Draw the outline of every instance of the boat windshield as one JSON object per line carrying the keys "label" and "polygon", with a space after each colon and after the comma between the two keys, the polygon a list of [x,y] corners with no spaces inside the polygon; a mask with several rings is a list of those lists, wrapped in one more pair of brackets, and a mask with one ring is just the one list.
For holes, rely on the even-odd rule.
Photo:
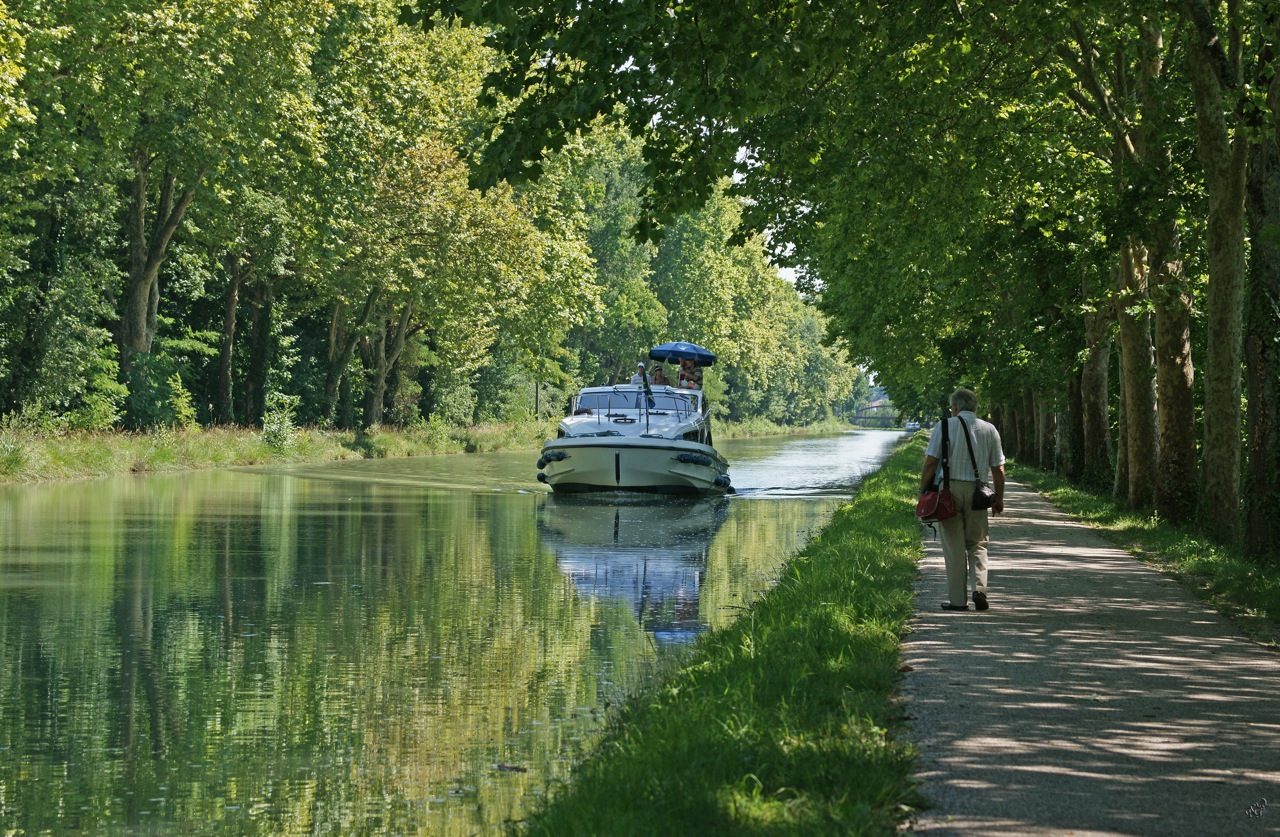
{"label": "boat windshield", "polygon": [[[609,390],[585,392],[578,396],[574,409],[574,414],[585,415],[605,415],[618,412],[644,410],[646,397],[642,390]],[[668,412],[682,415],[696,412],[695,400],[692,394],[672,391],[654,390],[648,408],[650,414]]]}

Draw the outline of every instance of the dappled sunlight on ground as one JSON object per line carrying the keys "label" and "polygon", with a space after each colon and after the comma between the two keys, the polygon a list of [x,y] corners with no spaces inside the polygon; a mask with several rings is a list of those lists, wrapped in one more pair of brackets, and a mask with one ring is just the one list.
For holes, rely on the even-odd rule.
{"label": "dappled sunlight on ground", "polygon": [[1175,582],[1110,545],[1021,486],[1010,483],[1007,501],[1014,514],[993,518],[989,612],[947,613],[938,610],[947,593],[940,546],[931,538],[917,591],[920,611],[902,652],[911,670],[902,680],[914,739],[921,752],[917,778],[935,807],[915,822],[915,831],[933,834],[1280,834],[1280,656],[1246,639]]}

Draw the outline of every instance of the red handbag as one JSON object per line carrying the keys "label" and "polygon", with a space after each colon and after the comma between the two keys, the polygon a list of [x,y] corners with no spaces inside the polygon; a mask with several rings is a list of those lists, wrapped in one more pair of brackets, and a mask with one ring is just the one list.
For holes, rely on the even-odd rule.
{"label": "red handbag", "polygon": [[942,422],[941,456],[940,461],[942,472],[942,489],[931,488],[921,493],[917,501],[916,516],[922,521],[928,523],[945,520],[955,516],[957,511],[953,496],[949,487],[949,447],[948,418],[944,415]]}
{"label": "red handbag", "polygon": [[945,520],[955,516],[957,512],[952,494],[949,488],[931,489],[921,494],[917,502],[916,511],[916,516],[924,522],[932,522]]}

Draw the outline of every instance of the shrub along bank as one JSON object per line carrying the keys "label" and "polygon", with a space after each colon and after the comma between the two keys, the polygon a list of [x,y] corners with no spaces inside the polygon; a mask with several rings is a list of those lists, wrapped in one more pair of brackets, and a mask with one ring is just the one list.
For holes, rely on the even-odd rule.
{"label": "shrub along bank", "polygon": [[923,551],[920,529],[912,510],[925,437],[919,436],[900,447],[879,471],[866,479],[852,502],[787,565],[778,584],[731,627],[704,636],[681,668],[628,701],[592,756],[579,767],[571,784],[561,788],[526,824],[525,833],[538,835],[599,834],[890,834],[920,803],[909,779],[914,752],[898,735],[903,720],[896,693],[899,676],[899,643],[913,610],[912,586]]}

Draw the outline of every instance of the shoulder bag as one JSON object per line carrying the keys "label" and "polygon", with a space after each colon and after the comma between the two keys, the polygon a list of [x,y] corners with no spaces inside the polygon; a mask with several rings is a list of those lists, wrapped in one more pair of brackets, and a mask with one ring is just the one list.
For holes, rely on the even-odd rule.
{"label": "shoulder bag", "polygon": [[977,485],[974,492],[971,506],[973,510],[984,510],[989,509],[993,506],[995,499],[994,489],[986,484],[980,477],[973,446],[967,425],[962,418],[959,419],[974,469],[975,481]]}
{"label": "shoulder bag", "polygon": [[935,486],[927,489],[917,499],[916,516],[924,522],[929,523],[948,519],[956,515],[957,511],[949,483],[949,453],[950,447],[947,416],[942,418],[942,432],[940,466],[942,470],[942,489]]}

